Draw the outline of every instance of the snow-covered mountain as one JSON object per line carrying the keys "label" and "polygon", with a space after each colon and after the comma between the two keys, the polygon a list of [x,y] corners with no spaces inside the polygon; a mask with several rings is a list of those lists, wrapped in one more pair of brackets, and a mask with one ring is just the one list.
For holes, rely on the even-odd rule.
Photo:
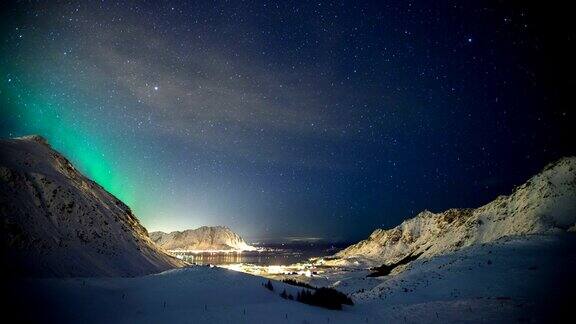
{"label": "snow-covered mountain", "polygon": [[368,238],[341,251],[328,260],[328,264],[337,265],[355,264],[368,265],[394,264],[404,259],[420,255],[427,257],[461,249],[468,246],[496,241],[502,237],[519,235],[551,233],[575,229],[576,219],[576,157],[568,157],[546,166],[544,170],[519,187],[510,196],[501,196],[481,207],[474,209],[452,209],[439,213],[424,211],[392,229],[377,229]]}
{"label": "snow-covered mountain", "polygon": [[0,227],[3,271],[13,275],[34,276],[78,277],[91,276],[134,276],[159,272],[186,264],[161,250],[151,241],[146,230],[127,206],[97,184],[81,174],[65,157],[51,148],[41,136],[28,136],[15,139],[0,140]]}
{"label": "snow-covered mountain", "polygon": [[223,226],[215,226],[213,227],[203,226],[196,229],[191,229],[183,231],[175,231],[168,233],[158,231],[150,233],[150,238],[161,247],[170,251],[219,251],[236,250],[240,251],[255,250],[256,248],[247,244],[240,236],[232,231],[228,228]]}

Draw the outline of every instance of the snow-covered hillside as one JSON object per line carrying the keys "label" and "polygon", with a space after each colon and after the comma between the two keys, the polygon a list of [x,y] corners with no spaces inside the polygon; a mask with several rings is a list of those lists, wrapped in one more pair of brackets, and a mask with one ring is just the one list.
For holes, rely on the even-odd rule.
{"label": "snow-covered hillside", "polygon": [[168,233],[160,232],[154,232],[150,233],[150,237],[156,244],[165,249],[171,251],[227,251],[231,250],[240,251],[246,251],[255,250],[256,248],[249,245],[237,234],[232,231],[228,228],[223,226],[207,227],[209,226],[203,226],[196,229],[191,229],[183,231],[176,231]]}
{"label": "snow-covered hillside", "polygon": [[[352,280],[336,282],[334,288],[350,292],[355,302],[369,309],[373,318],[380,318],[387,322],[428,323],[496,323],[529,322],[535,323],[562,322],[571,311],[575,295],[576,282],[573,274],[576,267],[576,236],[570,233],[555,233],[555,234],[506,237],[489,243],[474,245],[430,258],[423,258],[412,262],[390,276],[363,279],[373,279],[370,287],[355,289],[355,284]],[[357,279],[356,284],[363,280]]]}
{"label": "snow-covered hillside", "polygon": [[[559,322],[575,299],[576,237],[574,233],[576,206],[576,158],[567,158],[550,165],[507,197],[501,197],[481,208],[451,210],[437,214],[425,212],[393,229],[375,231],[368,240],[356,244],[337,254],[334,259],[323,258],[307,275],[291,272],[282,277],[307,282],[315,286],[330,286],[350,295],[356,305],[333,311],[282,298],[278,295],[285,289],[294,296],[300,288],[274,281],[274,292],[263,288],[264,278],[214,267],[194,266],[137,277],[106,277],[148,274],[183,265],[155,245],[128,207],[81,174],[62,156],[50,148],[41,137],[27,137],[0,142],[0,199],[2,266],[10,272],[36,276],[77,277],[96,276],[92,278],[14,278],[0,275],[0,285],[7,300],[3,305],[2,315],[20,322],[99,323],[354,323]],[[218,250],[252,248],[227,228],[203,228],[192,231],[154,234],[154,238],[167,249]],[[366,264],[378,265],[394,263],[411,255],[422,255],[418,259],[396,268],[388,275],[369,278]]]}
{"label": "snow-covered hillside", "polygon": [[326,262],[331,265],[349,265],[358,264],[362,266],[370,265],[393,264],[407,257],[420,255],[428,257],[445,253],[476,244],[492,242],[505,236],[560,232],[570,229],[576,222],[576,157],[567,157],[549,165],[541,172],[519,187],[510,196],[501,196],[489,203],[476,209],[451,209],[441,213],[423,212],[392,229],[377,229],[366,239],[343,250]]}
{"label": "snow-covered hillside", "polygon": [[70,323],[362,323],[469,323],[557,322],[574,299],[574,270],[576,266],[576,236],[570,233],[562,235],[538,235],[514,238],[505,238],[483,245],[476,245],[429,259],[413,261],[401,274],[367,279],[365,270],[342,272],[332,286],[351,295],[356,305],[345,306],[343,311],[333,311],[280,298],[279,294],[285,289],[294,296],[298,288],[275,281],[273,293],[261,286],[267,279],[215,267],[197,266],[136,278],[109,278],[31,279],[12,281],[4,295],[10,296],[4,316],[23,321]]}
{"label": "snow-covered hillside", "polygon": [[37,135],[0,141],[0,203],[2,262],[3,271],[22,276],[55,276],[59,277],[84,276],[134,276],[159,272],[185,264],[181,261],[163,252],[149,239],[147,231],[132,213],[129,207],[76,170],[66,158],[51,148],[45,140]]}

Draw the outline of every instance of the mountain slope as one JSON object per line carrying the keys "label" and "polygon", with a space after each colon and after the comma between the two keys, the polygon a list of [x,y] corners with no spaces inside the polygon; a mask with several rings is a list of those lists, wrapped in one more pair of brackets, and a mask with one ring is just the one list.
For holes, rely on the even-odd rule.
{"label": "mountain slope", "polygon": [[568,157],[549,165],[540,173],[515,190],[510,196],[501,196],[489,203],[476,209],[451,209],[441,213],[423,212],[392,229],[377,229],[368,238],[337,253],[329,263],[335,265],[357,262],[370,265],[393,264],[409,256],[419,255],[428,256],[438,255],[472,245],[491,242],[506,236],[557,232],[572,229],[576,222],[576,157]]}
{"label": "mountain slope", "polygon": [[183,262],[158,249],[149,238],[147,231],[139,222],[126,205],[75,169],[66,158],[51,148],[44,139],[38,136],[29,136],[20,138],[0,141],[0,209],[1,257],[7,273],[25,276],[133,276],[158,272],[179,266],[184,266]]}
{"label": "mountain slope", "polygon": [[237,234],[233,232],[227,227],[220,226],[210,227],[204,226],[196,229],[191,229],[183,231],[175,231],[170,233],[158,232],[154,232],[150,233],[151,239],[159,246],[167,250],[209,251],[218,250],[255,250],[255,248],[249,245]]}

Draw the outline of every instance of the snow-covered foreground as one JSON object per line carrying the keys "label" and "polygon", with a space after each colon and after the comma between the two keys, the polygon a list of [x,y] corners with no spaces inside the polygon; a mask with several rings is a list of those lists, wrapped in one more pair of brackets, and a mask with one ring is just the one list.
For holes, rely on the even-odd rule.
{"label": "snow-covered foreground", "polygon": [[46,279],[28,280],[19,283],[18,290],[32,292],[22,297],[27,309],[37,309],[38,305],[43,305],[41,313],[33,313],[37,320],[49,319],[56,322],[95,323],[269,323],[277,322],[290,323],[301,323],[305,320],[311,323],[340,322],[358,322],[359,312],[348,309],[341,311],[331,311],[283,299],[279,295],[285,287],[289,293],[295,294],[297,288],[280,283],[274,283],[275,291],[271,292],[262,286],[266,279],[216,267],[195,266],[186,268],[167,271],[160,274],[134,278]]}
{"label": "snow-covered foreground", "polygon": [[59,322],[106,323],[123,322],[130,323],[322,323],[445,322],[496,322],[543,321],[560,314],[559,308],[565,303],[574,300],[574,271],[576,267],[576,235],[566,234],[502,239],[489,244],[469,247],[453,253],[415,261],[402,272],[379,278],[365,278],[366,271],[328,271],[325,278],[313,278],[312,283],[330,285],[351,294],[356,304],[341,311],[332,311],[282,299],[278,295],[284,289],[295,295],[297,288],[274,281],[275,292],[268,291],[262,285],[267,279],[220,268],[201,266],[168,271],[160,274],[134,278],[44,279],[29,279],[13,282],[14,291],[8,293],[12,301],[23,305],[21,310],[10,306],[23,319],[30,317],[43,321],[54,320]]}

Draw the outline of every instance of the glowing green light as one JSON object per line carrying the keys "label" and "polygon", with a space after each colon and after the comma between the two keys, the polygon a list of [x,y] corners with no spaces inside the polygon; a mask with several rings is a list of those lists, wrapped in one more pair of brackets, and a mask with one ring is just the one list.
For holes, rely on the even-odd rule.
{"label": "glowing green light", "polygon": [[15,134],[16,136],[32,134],[39,134],[46,138],[54,148],[65,155],[85,175],[99,184],[108,191],[133,208],[134,194],[119,176],[119,171],[114,169],[114,165],[110,157],[116,155],[108,145],[102,141],[101,137],[91,132],[73,116],[66,102],[59,102],[52,96],[42,92],[28,89],[11,78],[10,81],[4,80],[0,83],[0,90],[2,118],[7,118],[14,121],[14,127],[19,134]]}

